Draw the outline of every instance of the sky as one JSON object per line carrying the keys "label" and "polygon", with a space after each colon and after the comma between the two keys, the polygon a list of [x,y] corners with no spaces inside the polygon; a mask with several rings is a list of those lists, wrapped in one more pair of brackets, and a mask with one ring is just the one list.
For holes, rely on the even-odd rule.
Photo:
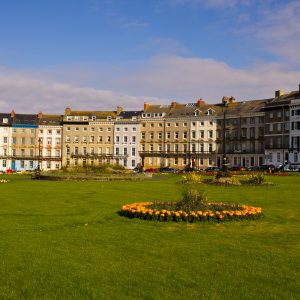
{"label": "sky", "polygon": [[300,82],[300,0],[93,0],[0,0],[0,112],[34,113],[40,111],[47,113],[63,113],[65,108],[92,110],[115,110],[119,104],[126,110],[142,110],[144,101],[155,104],[167,104],[173,101],[189,103],[201,98],[210,103],[219,103],[223,96],[233,96],[239,101],[274,97],[274,90],[281,89],[287,91],[298,90]]}

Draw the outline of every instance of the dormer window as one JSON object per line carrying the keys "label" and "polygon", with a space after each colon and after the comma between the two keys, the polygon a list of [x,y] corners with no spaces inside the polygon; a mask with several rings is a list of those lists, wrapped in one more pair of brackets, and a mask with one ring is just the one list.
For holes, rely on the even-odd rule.
{"label": "dormer window", "polygon": [[107,116],[107,121],[111,121],[112,119],[112,117],[111,116]]}
{"label": "dormer window", "polygon": [[96,116],[92,116],[92,121],[96,121]]}
{"label": "dormer window", "polygon": [[80,121],[80,117],[79,116],[75,116],[74,119],[76,121]]}
{"label": "dormer window", "polygon": [[88,121],[88,116],[83,116],[83,121]]}
{"label": "dormer window", "polygon": [[72,116],[67,116],[67,121],[70,121],[74,118]]}
{"label": "dormer window", "polygon": [[8,118],[3,118],[3,123],[6,124],[8,123]]}
{"label": "dormer window", "polygon": [[194,114],[195,116],[199,116],[200,115],[200,111],[198,109],[194,111]]}
{"label": "dormer window", "polygon": [[212,109],[208,109],[207,111],[207,115],[212,115],[214,111]]}

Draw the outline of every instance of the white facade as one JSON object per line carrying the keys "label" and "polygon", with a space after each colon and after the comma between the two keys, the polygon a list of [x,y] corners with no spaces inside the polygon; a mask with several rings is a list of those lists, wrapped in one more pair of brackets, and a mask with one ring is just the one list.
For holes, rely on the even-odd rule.
{"label": "white facade", "polygon": [[290,106],[290,134],[289,139],[291,140],[289,141],[291,152],[290,150],[289,157],[289,162],[293,164],[299,164],[300,166],[300,99],[295,99],[297,100],[292,100]]}
{"label": "white facade", "polygon": [[11,148],[12,132],[12,128],[9,126],[0,126],[0,171],[4,171],[5,172],[9,169],[11,169],[11,157],[10,159],[11,153]]}
{"label": "white facade", "polygon": [[123,166],[128,169],[132,169],[136,167],[140,162],[139,153],[140,141],[139,143],[140,129],[140,125],[134,118],[133,116],[133,120],[120,121],[115,123],[114,130],[114,149],[115,163]]}
{"label": "white facade", "polygon": [[40,165],[41,169],[45,171],[50,170],[56,170],[61,168],[61,157],[62,153],[61,149],[62,141],[62,126],[40,125],[38,129],[38,141],[37,141],[40,145],[41,167]]}

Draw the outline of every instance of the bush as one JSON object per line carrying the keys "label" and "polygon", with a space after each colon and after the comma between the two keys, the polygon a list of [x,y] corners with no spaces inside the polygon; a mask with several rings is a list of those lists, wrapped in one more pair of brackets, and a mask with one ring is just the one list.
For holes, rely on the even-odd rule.
{"label": "bush", "polygon": [[202,185],[190,184],[183,184],[181,188],[182,200],[178,202],[176,206],[177,206],[178,209],[191,210],[204,206],[205,206],[206,202],[207,204],[208,198],[206,190],[205,192]]}
{"label": "bush", "polygon": [[235,177],[222,177],[215,180],[215,183],[229,185],[241,185],[241,183],[238,178],[234,176]]}
{"label": "bush", "polygon": [[231,173],[228,171],[219,171],[218,173],[217,171],[216,178],[217,179],[225,177],[232,177]]}
{"label": "bush", "polygon": [[203,182],[202,177],[202,176],[197,174],[193,172],[191,173],[189,173],[183,176],[182,177],[182,183],[185,184],[194,184],[201,183]]}

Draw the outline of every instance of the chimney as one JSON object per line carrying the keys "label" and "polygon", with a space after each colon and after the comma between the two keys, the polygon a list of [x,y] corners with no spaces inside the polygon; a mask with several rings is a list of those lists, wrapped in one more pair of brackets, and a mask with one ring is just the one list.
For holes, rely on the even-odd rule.
{"label": "chimney", "polygon": [[65,115],[67,115],[71,113],[71,108],[67,107],[65,110]]}
{"label": "chimney", "polygon": [[234,103],[236,100],[232,95],[229,99],[229,103]]}
{"label": "chimney", "polygon": [[117,106],[117,115],[119,115],[123,110],[124,109],[120,106]]}
{"label": "chimney", "polygon": [[285,94],[284,90],[279,90],[275,91],[275,97],[279,97]]}
{"label": "chimney", "polygon": [[144,102],[144,111],[148,109],[150,106],[151,105],[147,102]]}
{"label": "chimney", "polygon": [[228,104],[229,102],[229,98],[225,96],[223,96],[222,99],[222,104]]}
{"label": "chimney", "polygon": [[15,113],[15,111],[13,109],[10,115],[12,119],[13,117],[14,119]]}
{"label": "chimney", "polygon": [[171,106],[169,107],[174,108],[175,108],[175,107],[177,104],[178,103],[174,101],[172,103],[171,101]]}
{"label": "chimney", "polygon": [[205,101],[201,98],[197,100],[197,106],[199,107],[205,105]]}
{"label": "chimney", "polygon": [[40,120],[43,116],[43,113],[42,112],[38,112],[38,115],[37,115]]}

